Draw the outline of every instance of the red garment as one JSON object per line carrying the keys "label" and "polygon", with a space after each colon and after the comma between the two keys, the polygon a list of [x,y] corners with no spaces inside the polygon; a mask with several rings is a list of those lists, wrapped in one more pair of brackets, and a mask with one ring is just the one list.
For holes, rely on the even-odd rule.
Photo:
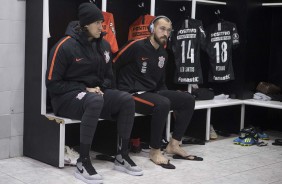
{"label": "red garment", "polygon": [[149,36],[151,34],[148,30],[148,27],[151,22],[155,17],[156,16],[146,15],[142,15],[130,25],[129,29],[128,40],[133,40],[143,38]]}
{"label": "red garment", "polygon": [[108,41],[111,46],[111,50],[113,54],[114,53],[118,51],[118,46],[116,38],[116,33],[114,19],[113,14],[108,12],[102,12],[102,13],[104,17],[104,21],[102,25],[103,27],[103,32],[104,32],[108,33],[104,36],[104,39]]}

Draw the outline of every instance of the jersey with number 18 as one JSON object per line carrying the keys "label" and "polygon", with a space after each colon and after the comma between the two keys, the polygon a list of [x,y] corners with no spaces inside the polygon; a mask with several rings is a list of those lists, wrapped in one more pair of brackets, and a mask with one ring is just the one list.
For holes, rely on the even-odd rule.
{"label": "jersey with number 18", "polygon": [[234,73],[232,63],[232,50],[235,46],[239,44],[239,37],[236,26],[235,24],[227,21],[222,20],[214,24],[207,28],[207,37],[206,50],[209,56],[210,67],[209,76],[209,82],[225,82],[230,80],[234,80]]}

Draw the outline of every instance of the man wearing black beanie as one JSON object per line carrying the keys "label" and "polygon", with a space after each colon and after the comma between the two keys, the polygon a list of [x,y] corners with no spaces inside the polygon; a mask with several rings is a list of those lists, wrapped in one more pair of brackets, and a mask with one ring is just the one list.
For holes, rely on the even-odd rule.
{"label": "man wearing black beanie", "polygon": [[79,14],[78,12],[79,21],[70,22],[66,32],[66,36],[63,38],[51,49],[48,61],[48,65],[46,75],[46,86],[51,97],[51,101],[54,112],[57,115],[73,119],[81,119],[80,130],[80,156],[76,163],[77,169],[75,173],[75,177],[87,183],[102,183],[102,176],[97,173],[91,162],[89,154],[92,142],[99,118],[117,121],[117,125],[119,138],[118,152],[115,159],[114,168],[132,175],[143,175],[142,170],[132,161],[128,155],[128,144],[134,120],[135,108],[134,101],[132,97],[129,93],[120,91],[112,88],[113,77],[111,48],[108,42],[103,39],[102,27],[103,17],[101,10],[98,9],[95,4],[89,3],[84,3],[79,6]]}
{"label": "man wearing black beanie", "polygon": [[95,4],[91,3],[82,3],[79,7],[78,12],[79,10],[78,14],[80,25],[83,27],[97,21],[102,20],[103,22],[104,18],[102,12]]}

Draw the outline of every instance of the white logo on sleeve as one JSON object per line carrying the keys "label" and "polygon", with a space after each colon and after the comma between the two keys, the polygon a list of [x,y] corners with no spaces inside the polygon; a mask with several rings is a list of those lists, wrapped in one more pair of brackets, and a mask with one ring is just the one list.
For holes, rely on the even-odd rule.
{"label": "white logo on sleeve", "polygon": [[165,57],[161,56],[159,58],[158,66],[161,68],[163,68],[165,60]]}
{"label": "white logo on sleeve", "polygon": [[104,54],[105,60],[107,64],[110,60],[110,52],[109,51],[105,51]]}
{"label": "white logo on sleeve", "polygon": [[142,73],[146,73],[147,67],[147,62],[145,61],[146,62],[142,62],[141,74]]}
{"label": "white logo on sleeve", "polygon": [[77,99],[81,100],[86,94],[86,92],[81,92],[76,96],[76,100]]}

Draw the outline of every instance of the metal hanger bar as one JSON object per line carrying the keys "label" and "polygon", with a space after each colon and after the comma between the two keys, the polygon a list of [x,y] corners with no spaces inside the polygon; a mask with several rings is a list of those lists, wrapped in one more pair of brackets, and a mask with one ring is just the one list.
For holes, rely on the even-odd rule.
{"label": "metal hanger bar", "polygon": [[[207,0],[194,0],[197,2],[205,4],[215,4],[222,5],[226,5],[226,2],[217,1]],[[165,0],[168,1],[195,1],[193,0]]]}
{"label": "metal hanger bar", "polygon": [[197,4],[198,2],[202,3],[211,4],[226,5],[226,2],[215,1],[205,0],[196,0]]}
{"label": "metal hanger bar", "polygon": [[[195,19],[196,13],[196,4],[197,0],[192,0],[191,13],[191,18],[194,19]],[[189,92],[190,92],[190,91],[189,90]]]}
{"label": "metal hanger bar", "polygon": [[155,16],[155,0],[151,0],[151,5],[150,14],[151,16]]}
{"label": "metal hanger bar", "polygon": [[107,10],[107,0],[102,0],[102,11],[106,12]]}
{"label": "metal hanger bar", "polygon": [[282,3],[262,3],[262,6],[282,6]]}

